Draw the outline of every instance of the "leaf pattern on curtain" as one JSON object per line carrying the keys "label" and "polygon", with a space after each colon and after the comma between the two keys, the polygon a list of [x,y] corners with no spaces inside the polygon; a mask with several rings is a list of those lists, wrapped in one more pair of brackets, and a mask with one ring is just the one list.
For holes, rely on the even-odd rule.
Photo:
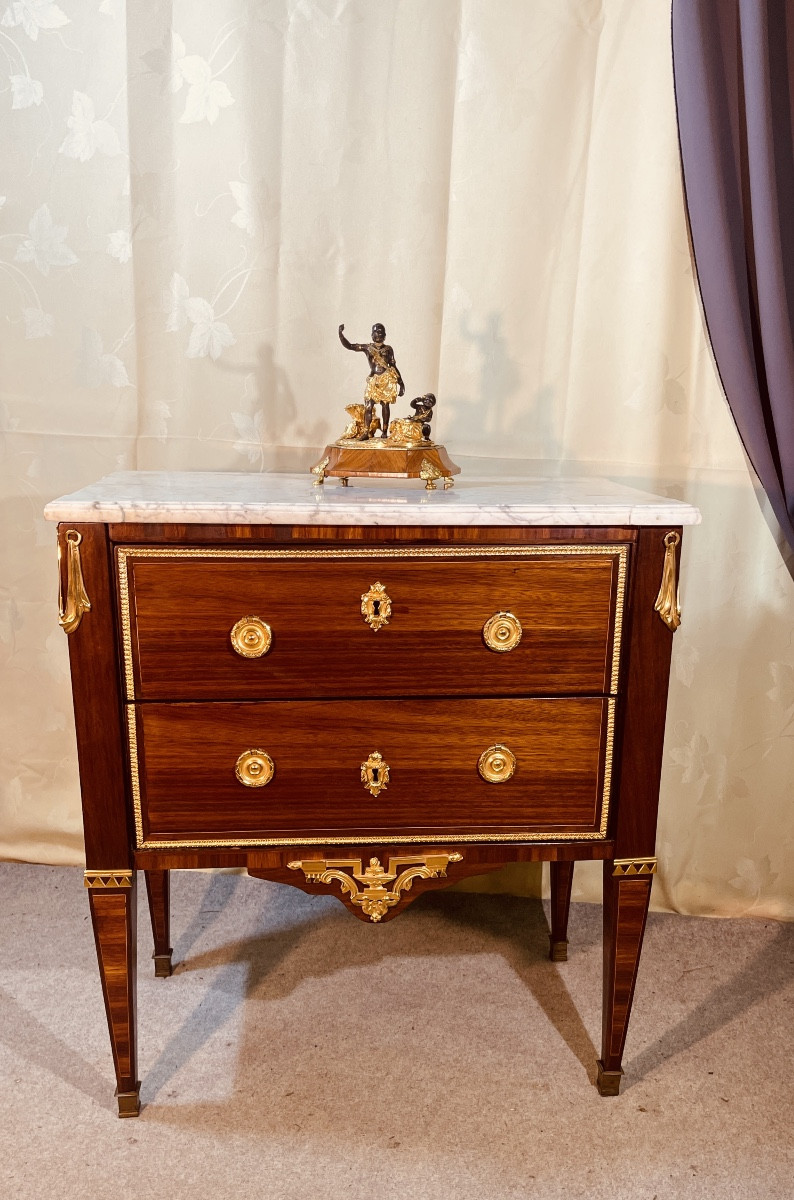
{"label": "leaf pattern on curtain", "polygon": [[32,262],[42,275],[47,276],[53,266],[57,267],[68,266],[78,262],[78,258],[64,242],[68,232],[68,227],[55,225],[48,206],[44,203],[32,216],[28,225],[28,236],[23,238],[17,249],[15,258],[17,262]]}

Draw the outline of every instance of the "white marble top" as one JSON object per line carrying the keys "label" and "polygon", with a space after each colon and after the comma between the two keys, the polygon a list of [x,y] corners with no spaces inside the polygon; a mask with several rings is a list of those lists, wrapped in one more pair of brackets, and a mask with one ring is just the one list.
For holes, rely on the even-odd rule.
{"label": "white marble top", "polygon": [[698,509],[687,503],[646,493],[606,479],[477,477],[458,476],[453,489],[426,491],[421,481],[354,480],[348,488],[331,478],[317,488],[310,474],[118,471],[83,489],[50,502],[45,509],[46,518],[53,521],[102,522],[347,525],[579,525],[624,526],[698,524],[701,518]]}

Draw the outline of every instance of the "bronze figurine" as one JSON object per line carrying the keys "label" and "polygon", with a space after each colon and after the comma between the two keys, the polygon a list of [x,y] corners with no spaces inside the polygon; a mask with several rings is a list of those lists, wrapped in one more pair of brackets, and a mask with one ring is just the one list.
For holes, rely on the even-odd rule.
{"label": "bronze figurine", "polygon": [[[326,446],[321,457],[311,469],[316,487],[321,487],[327,478],[338,478],[345,487],[351,478],[422,479],[428,491],[437,490],[437,480],[442,479],[445,488],[453,487],[453,477],[461,471],[450,459],[444,446],[430,440],[431,426],[437,399],[431,392],[410,401],[411,415],[390,421],[391,404],[405,393],[405,385],[396,363],[392,347],[385,343],[386,330],[381,323],[372,326],[372,342],[367,344],[351,343],[344,335],[344,324],[338,327],[339,338],[345,348],[366,354],[370,368],[366,384],[363,403],[350,403],[344,407],[349,420],[340,438]],[[381,406],[381,419],[374,414],[377,403]]]}
{"label": "bronze figurine", "polygon": [[385,327],[377,322],[372,328],[372,342],[367,344],[351,343],[344,335],[344,325],[339,325],[339,338],[344,348],[365,353],[370,366],[370,373],[366,384],[364,396],[364,411],[358,440],[367,440],[374,435],[371,429],[375,403],[381,404],[382,424],[381,439],[387,439],[390,417],[390,406],[398,396],[404,396],[405,387],[394,357],[393,348],[385,343]]}
{"label": "bronze figurine", "polygon": [[411,401],[409,406],[415,410],[415,415],[411,419],[421,424],[422,432],[423,437],[428,440],[430,436],[430,426],[436,401],[435,394],[428,393]]}
{"label": "bronze figurine", "polygon": [[429,393],[410,401],[410,407],[415,410],[411,416],[404,418],[396,418],[392,423],[391,428],[390,441],[399,446],[417,445],[423,442],[429,443],[431,428],[430,423],[436,401],[434,394]]}

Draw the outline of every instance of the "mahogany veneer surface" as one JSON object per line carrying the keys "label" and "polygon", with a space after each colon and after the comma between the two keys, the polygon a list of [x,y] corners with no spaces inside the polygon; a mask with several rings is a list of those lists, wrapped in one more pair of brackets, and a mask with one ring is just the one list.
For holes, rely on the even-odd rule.
{"label": "mahogany veneer surface", "polygon": [[[403,833],[501,831],[594,832],[600,823],[608,701],[597,697],[572,699],[372,701],[344,701],[139,705],[137,717],[144,833],[147,839],[296,833],[341,836],[368,833],[384,837]],[[236,779],[234,767],[238,756],[247,749],[265,750],[275,762],[275,776],[265,787],[247,787]],[[494,744],[506,744],[518,761],[511,779],[495,784],[482,779],[476,765],[481,754]],[[391,769],[388,786],[375,797],[361,782],[361,763],[376,749]]]}
{"label": "mahogany veneer surface", "polygon": [[[229,556],[136,558],[132,551],[127,558],[130,598],[131,644],[136,696],[148,700],[236,699],[317,696],[501,695],[602,693],[610,690],[612,639],[619,561],[615,553],[593,556],[565,554],[527,559],[496,557],[471,561],[377,557],[341,561],[331,557],[241,560]],[[229,631],[240,618],[255,615],[272,628],[272,648],[260,658],[243,658],[232,649]],[[520,644],[507,654],[488,649],[483,639],[484,622],[500,610],[513,613],[524,627]],[[392,605],[389,623],[374,631],[361,616],[361,596],[376,582],[384,584]]]}

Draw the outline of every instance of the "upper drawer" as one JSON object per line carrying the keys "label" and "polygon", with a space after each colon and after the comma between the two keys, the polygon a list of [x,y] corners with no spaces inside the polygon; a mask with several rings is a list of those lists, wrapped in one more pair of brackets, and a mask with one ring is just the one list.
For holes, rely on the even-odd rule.
{"label": "upper drawer", "polygon": [[[352,696],[576,694],[616,692],[628,546],[522,547],[244,550],[117,548],[127,698],[174,700]],[[260,643],[231,639],[234,626],[252,616],[268,628]],[[493,622],[490,633],[484,629],[491,617],[507,613],[514,618]],[[259,650],[269,639],[269,648],[257,658],[238,651]]]}

